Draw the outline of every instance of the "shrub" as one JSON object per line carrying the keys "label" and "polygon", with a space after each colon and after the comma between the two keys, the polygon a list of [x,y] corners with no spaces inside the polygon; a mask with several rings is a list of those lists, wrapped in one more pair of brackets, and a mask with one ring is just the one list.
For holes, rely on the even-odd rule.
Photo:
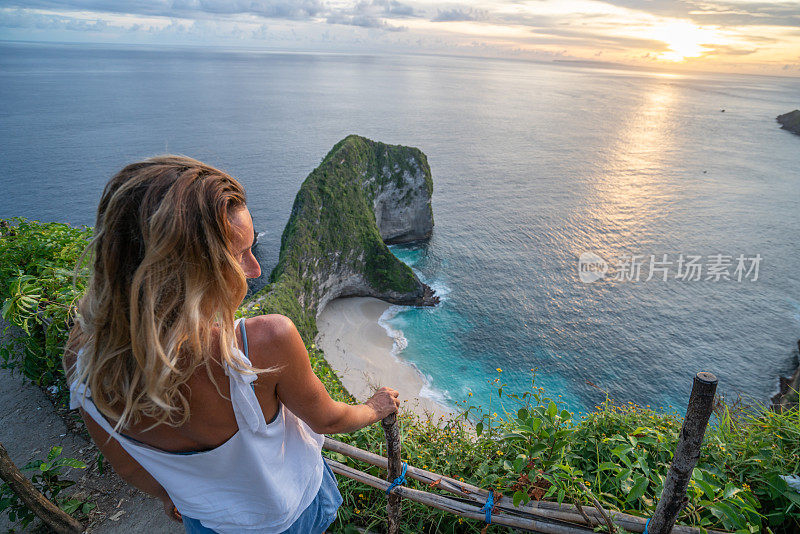
{"label": "shrub", "polygon": [[18,218],[0,221],[0,295],[2,317],[8,324],[18,328],[23,335],[6,336],[0,352],[0,366],[17,370],[30,380],[41,386],[58,386],[63,392],[64,374],[60,362],[68,334],[68,324],[72,307],[84,290],[86,270],[80,271],[73,285],[76,263],[88,244],[92,231],[87,227],[76,228],[62,223],[44,223]]}

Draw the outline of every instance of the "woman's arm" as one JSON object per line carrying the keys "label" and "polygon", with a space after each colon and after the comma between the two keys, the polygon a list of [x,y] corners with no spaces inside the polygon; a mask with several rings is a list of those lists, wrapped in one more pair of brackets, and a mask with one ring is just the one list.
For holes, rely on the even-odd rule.
{"label": "woman's arm", "polygon": [[333,400],[311,367],[309,357],[302,339],[293,322],[283,315],[268,315],[248,320],[247,327],[250,342],[250,355],[253,365],[260,367],[280,366],[275,389],[280,400],[290,410],[304,421],[317,433],[330,434],[351,432],[376,422],[397,411],[400,403],[397,391],[387,387],[380,388],[365,404],[351,405]]}

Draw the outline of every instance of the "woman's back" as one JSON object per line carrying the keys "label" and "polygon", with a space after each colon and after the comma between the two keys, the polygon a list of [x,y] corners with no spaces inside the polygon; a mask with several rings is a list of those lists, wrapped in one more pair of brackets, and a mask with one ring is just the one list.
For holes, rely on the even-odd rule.
{"label": "woman's back", "polygon": [[[72,383],[72,407],[80,407],[132,457],[158,480],[182,514],[202,520],[203,525],[218,532],[280,532],[291,526],[316,495],[322,479],[323,467],[320,452],[323,438],[289,410],[280,405],[272,421],[266,421],[252,384],[256,376],[229,369],[219,382],[222,391],[230,396],[230,401],[221,398],[206,375],[217,398],[200,385],[201,379],[193,385],[201,392],[195,400],[199,403],[211,399],[226,407],[218,410],[199,409],[192,417],[202,418],[204,411],[213,419],[207,424],[195,422],[189,427],[167,429],[167,425],[160,425],[149,431],[117,433],[91,402],[91,393],[79,383]],[[191,443],[206,445],[227,434],[232,426],[226,415],[233,416],[233,433],[213,448],[202,447],[203,452],[189,452],[175,445]],[[221,424],[221,432],[215,434],[213,424]],[[168,452],[165,443],[175,444],[169,450],[180,452]],[[247,354],[241,353],[241,357],[249,362]]]}
{"label": "woman's back", "polygon": [[[221,445],[237,432],[238,426],[230,398],[230,383],[216,346],[217,338],[215,334],[207,357],[211,365],[197,367],[185,384],[190,413],[188,420],[179,427],[161,424],[151,417],[142,416],[139,421],[126,427],[124,434],[146,444],[168,452],[193,452],[209,450]],[[277,415],[278,402],[275,392],[275,374],[267,373],[259,375],[253,384],[258,401],[268,422]],[[270,350],[256,355],[249,349],[246,357],[257,367],[271,368],[277,363],[269,360]],[[270,345],[270,331],[253,324],[251,328],[251,346],[254,334],[264,338],[257,343],[257,347]],[[236,349],[245,352],[241,330],[236,328]],[[267,315],[262,322],[268,322],[272,319]]]}

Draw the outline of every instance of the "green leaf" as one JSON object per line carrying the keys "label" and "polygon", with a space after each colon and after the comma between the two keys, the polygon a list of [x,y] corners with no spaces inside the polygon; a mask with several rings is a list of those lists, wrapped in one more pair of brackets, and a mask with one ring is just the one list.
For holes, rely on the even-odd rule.
{"label": "green leaf", "polygon": [[518,457],[513,463],[513,467],[515,472],[519,473],[520,472],[527,466],[527,462],[525,457]]}
{"label": "green leaf", "polygon": [[63,466],[79,469],[83,469],[87,467],[85,463],[79,460],[71,458],[64,458],[66,459],[61,459],[54,463],[54,466],[58,467]]}
{"label": "green leaf", "polygon": [[727,500],[739,493],[743,489],[735,487],[732,483],[726,483],[725,488],[723,494],[723,500]]}
{"label": "green leaf", "polygon": [[82,501],[77,499],[73,499],[71,500],[65,501],[60,504],[60,508],[65,512],[70,515],[71,515],[82,505]]}
{"label": "green leaf", "polygon": [[698,479],[694,481],[701,489],[704,493],[707,498],[712,502],[715,498],[716,492],[714,488],[708,483],[703,480]]}
{"label": "green leaf", "polygon": [[57,457],[60,456],[63,450],[63,447],[57,446],[53,446],[50,450],[47,459],[48,462],[51,461]]}
{"label": "green leaf", "polygon": [[645,492],[648,486],[649,482],[647,478],[640,476],[636,476],[633,485],[627,498],[625,502],[634,502],[641,498]]}
{"label": "green leaf", "polygon": [[557,412],[557,406],[554,401],[550,401],[550,403],[548,406],[547,411],[547,415],[551,418],[555,417],[555,416]]}
{"label": "green leaf", "polygon": [[745,526],[744,524],[743,517],[739,514],[726,502],[716,502],[716,507],[722,511],[724,515],[723,521],[727,528],[733,528],[733,529]]}
{"label": "green leaf", "polygon": [[483,421],[481,421],[477,423],[475,428],[477,436],[481,436],[483,431],[484,426]]}
{"label": "green leaf", "polygon": [[544,443],[539,443],[535,445],[529,450],[529,455],[530,457],[534,457],[541,452],[548,448],[548,444]]}
{"label": "green leaf", "polygon": [[519,490],[514,493],[513,498],[513,504],[515,507],[520,505],[523,501],[523,499],[527,500],[527,494],[521,490]]}
{"label": "green leaf", "polygon": [[527,438],[524,434],[517,433],[511,432],[513,433],[507,433],[503,435],[503,439],[507,441],[523,441],[527,439]]}
{"label": "green leaf", "polygon": [[530,427],[533,433],[537,432],[541,426],[543,422],[541,418],[535,418],[531,421],[530,426]]}

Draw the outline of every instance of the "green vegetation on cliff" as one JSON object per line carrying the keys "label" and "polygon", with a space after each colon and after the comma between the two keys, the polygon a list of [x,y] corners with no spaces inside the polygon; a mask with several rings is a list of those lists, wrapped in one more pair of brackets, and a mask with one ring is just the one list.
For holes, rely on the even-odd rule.
{"label": "green vegetation on cliff", "polygon": [[0,367],[19,370],[26,378],[42,386],[64,383],[64,374],[60,363],[67,337],[67,322],[73,304],[80,296],[85,287],[84,278],[76,277],[76,285],[72,284],[76,264],[92,235],[91,228],[76,228],[60,223],[42,223],[20,219],[0,220],[0,299],[3,319],[21,329],[26,335],[21,337],[6,337],[0,352]]}
{"label": "green vegetation on cliff", "polygon": [[[501,492],[516,502],[539,498],[587,504],[590,491],[604,506],[644,517],[652,515],[682,424],[679,414],[608,401],[578,418],[532,381],[528,392],[509,392],[499,373],[489,378],[498,392],[474,407],[465,399],[462,415],[449,420],[425,421],[408,412],[400,415],[403,456],[410,464]],[[320,269],[335,269],[365,253],[360,247],[372,247],[377,255],[385,251],[371,214],[369,193],[362,194],[351,182],[361,183],[359,177],[408,160],[400,150],[382,155],[373,142],[352,136],[337,144],[302,186],[282,240],[280,262],[271,275],[271,284],[240,309],[244,316],[265,312],[286,314],[299,324],[314,369],[335,399],[353,401],[313,342],[315,311],[321,291],[312,279]],[[800,416],[796,407],[778,414],[764,407],[731,407],[719,402],[687,494],[689,503],[678,518],[681,523],[707,528],[755,532],[789,533],[800,530],[800,495],[789,483],[800,471]],[[25,349],[5,345],[2,366],[20,370],[39,385],[64,385],[59,363],[66,332],[67,309],[83,288],[81,279],[73,289],[69,275],[91,231],[54,223],[12,220],[0,225],[0,295],[3,318],[26,333],[15,341]],[[345,500],[332,531],[352,532],[352,525],[379,531],[385,518],[385,494],[339,476],[339,485]],[[483,524],[404,501],[404,532],[480,532]],[[370,284],[399,291],[411,287],[413,273],[397,261],[388,259],[369,265],[385,267],[374,272]],[[382,429],[377,424],[337,439],[380,454],[385,452]],[[384,472],[336,454],[329,456],[383,478]],[[354,162],[355,168],[343,168],[342,160]],[[411,480],[410,487],[430,490]],[[401,161],[386,162],[394,153]]]}
{"label": "green vegetation on cliff", "polygon": [[313,339],[316,333],[315,318],[323,290],[319,284],[330,273],[348,270],[362,274],[377,293],[411,294],[421,286],[410,268],[391,253],[380,236],[372,206],[373,201],[380,188],[391,180],[398,189],[404,187],[404,175],[424,171],[428,197],[432,192],[432,180],[425,155],[415,148],[380,143],[355,135],[351,135],[336,144],[302,184],[296,196],[289,220],[282,235],[279,259],[269,278],[269,284],[250,299],[247,315],[282,313],[292,318],[305,339]]}

